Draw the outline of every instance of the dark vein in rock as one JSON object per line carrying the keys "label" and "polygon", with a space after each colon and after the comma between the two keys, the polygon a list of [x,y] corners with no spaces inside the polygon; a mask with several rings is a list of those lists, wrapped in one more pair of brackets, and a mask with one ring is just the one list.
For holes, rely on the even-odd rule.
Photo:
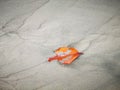
{"label": "dark vein in rock", "polygon": [[[0,79],[0,82],[2,82],[7,85],[11,86],[13,90],[16,90],[15,86],[10,84],[8,81]],[[1,89],[1,88],[0,87],[0,89]]]}
{"label": "dark vein in rock", "polygon": [[37,87],[32,90],[38,90],[51,84],[55,83],[56,80],[54,80],[52,81],[47,83],[38,87]]}
{"label": "dark vein in rock", "polygon": [[16,30],[12,31],[5,32],[4,30],[7,26],[8,24],[9,26],[9,22],[10,23],[16,19],[20,17],[17,17],[19,16],[12,18],[1,27],[1,31],[4,33],[1,35],[0,36],[1,37],[5,35],[8,35],[10,33],[16,33],[17,34],[19,38],[23,39],[25,38],[23,38],[19,35],[17,31],[19,31],[24,25],[27,20],[38,10],[42,7],[46,5],[50,0],[48,0],[45,2],[37,8],[36,9],[36,10],[31,13],[28,17],[24,19],[22,23]]}
{"label": "dark vein in rock", "polygon": [[27,68],[21,70],[13,73],[11,73],[5,76],[1,77],[0,78],[8,78],[19,73],[30,70],[34,68],[38,67],[42,64],[46,63],[46,61],[41,63],[40,63]]}
{"label": "dark vein in rock", "polygon": [[32,15],[30,15],[25,19],[24,19],[22,24],[19,26],[17,30],[19,30],[25,23],[34,13],[42,7],[46,5],[50,0],[48,0],[45,2],[34,11],[30,14]]}

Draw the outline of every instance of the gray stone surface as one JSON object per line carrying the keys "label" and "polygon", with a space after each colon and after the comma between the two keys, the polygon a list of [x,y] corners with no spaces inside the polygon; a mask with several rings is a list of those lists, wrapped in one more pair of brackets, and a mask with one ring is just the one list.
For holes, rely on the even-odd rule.
{"label": "gray stone surface", "polygon": [[[120,90],[120,0],[0,0],[0,90]],[[68,45],[72,46],[76,48],[80,51],[84,51],[84,54],[70,65],[61,65],[56,61],[50,62],[52,63],[47,62],[48,57],[52,56],[53,52],[52,51],[57,48],[61,46],[68,46]]]}

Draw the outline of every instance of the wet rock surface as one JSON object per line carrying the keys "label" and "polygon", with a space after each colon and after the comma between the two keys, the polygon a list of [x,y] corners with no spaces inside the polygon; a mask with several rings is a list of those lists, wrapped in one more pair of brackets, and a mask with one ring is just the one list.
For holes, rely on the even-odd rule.
{"label": "wet rock surface", "polygon": [[[120,0],[0,0],[0,90],[120,90]],[[84,52],[84,54],[76,60],[70,65],[62,65],[55,61],[50,63],[46,60],[54,53],[51,51],[61,46],[70,46],[74,47],[80,51]]]}

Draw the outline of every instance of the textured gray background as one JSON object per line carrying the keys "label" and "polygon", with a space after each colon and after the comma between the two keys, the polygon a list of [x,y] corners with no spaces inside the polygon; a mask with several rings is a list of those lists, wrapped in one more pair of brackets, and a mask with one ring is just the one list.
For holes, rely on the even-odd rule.
{"label": "textured gray background", "polygon": [[[120,90],[120,0],[0,0],[0,90]],[[47,62],[48,57],[52,56],[53,52],[52,51],[57,48],[61,46],[67,46],[70,45],[76,48],[80,51],[84,51],[84,55],[83,55],[70,65],[62,65],[55,61],[51,62],[52,63]]]}

